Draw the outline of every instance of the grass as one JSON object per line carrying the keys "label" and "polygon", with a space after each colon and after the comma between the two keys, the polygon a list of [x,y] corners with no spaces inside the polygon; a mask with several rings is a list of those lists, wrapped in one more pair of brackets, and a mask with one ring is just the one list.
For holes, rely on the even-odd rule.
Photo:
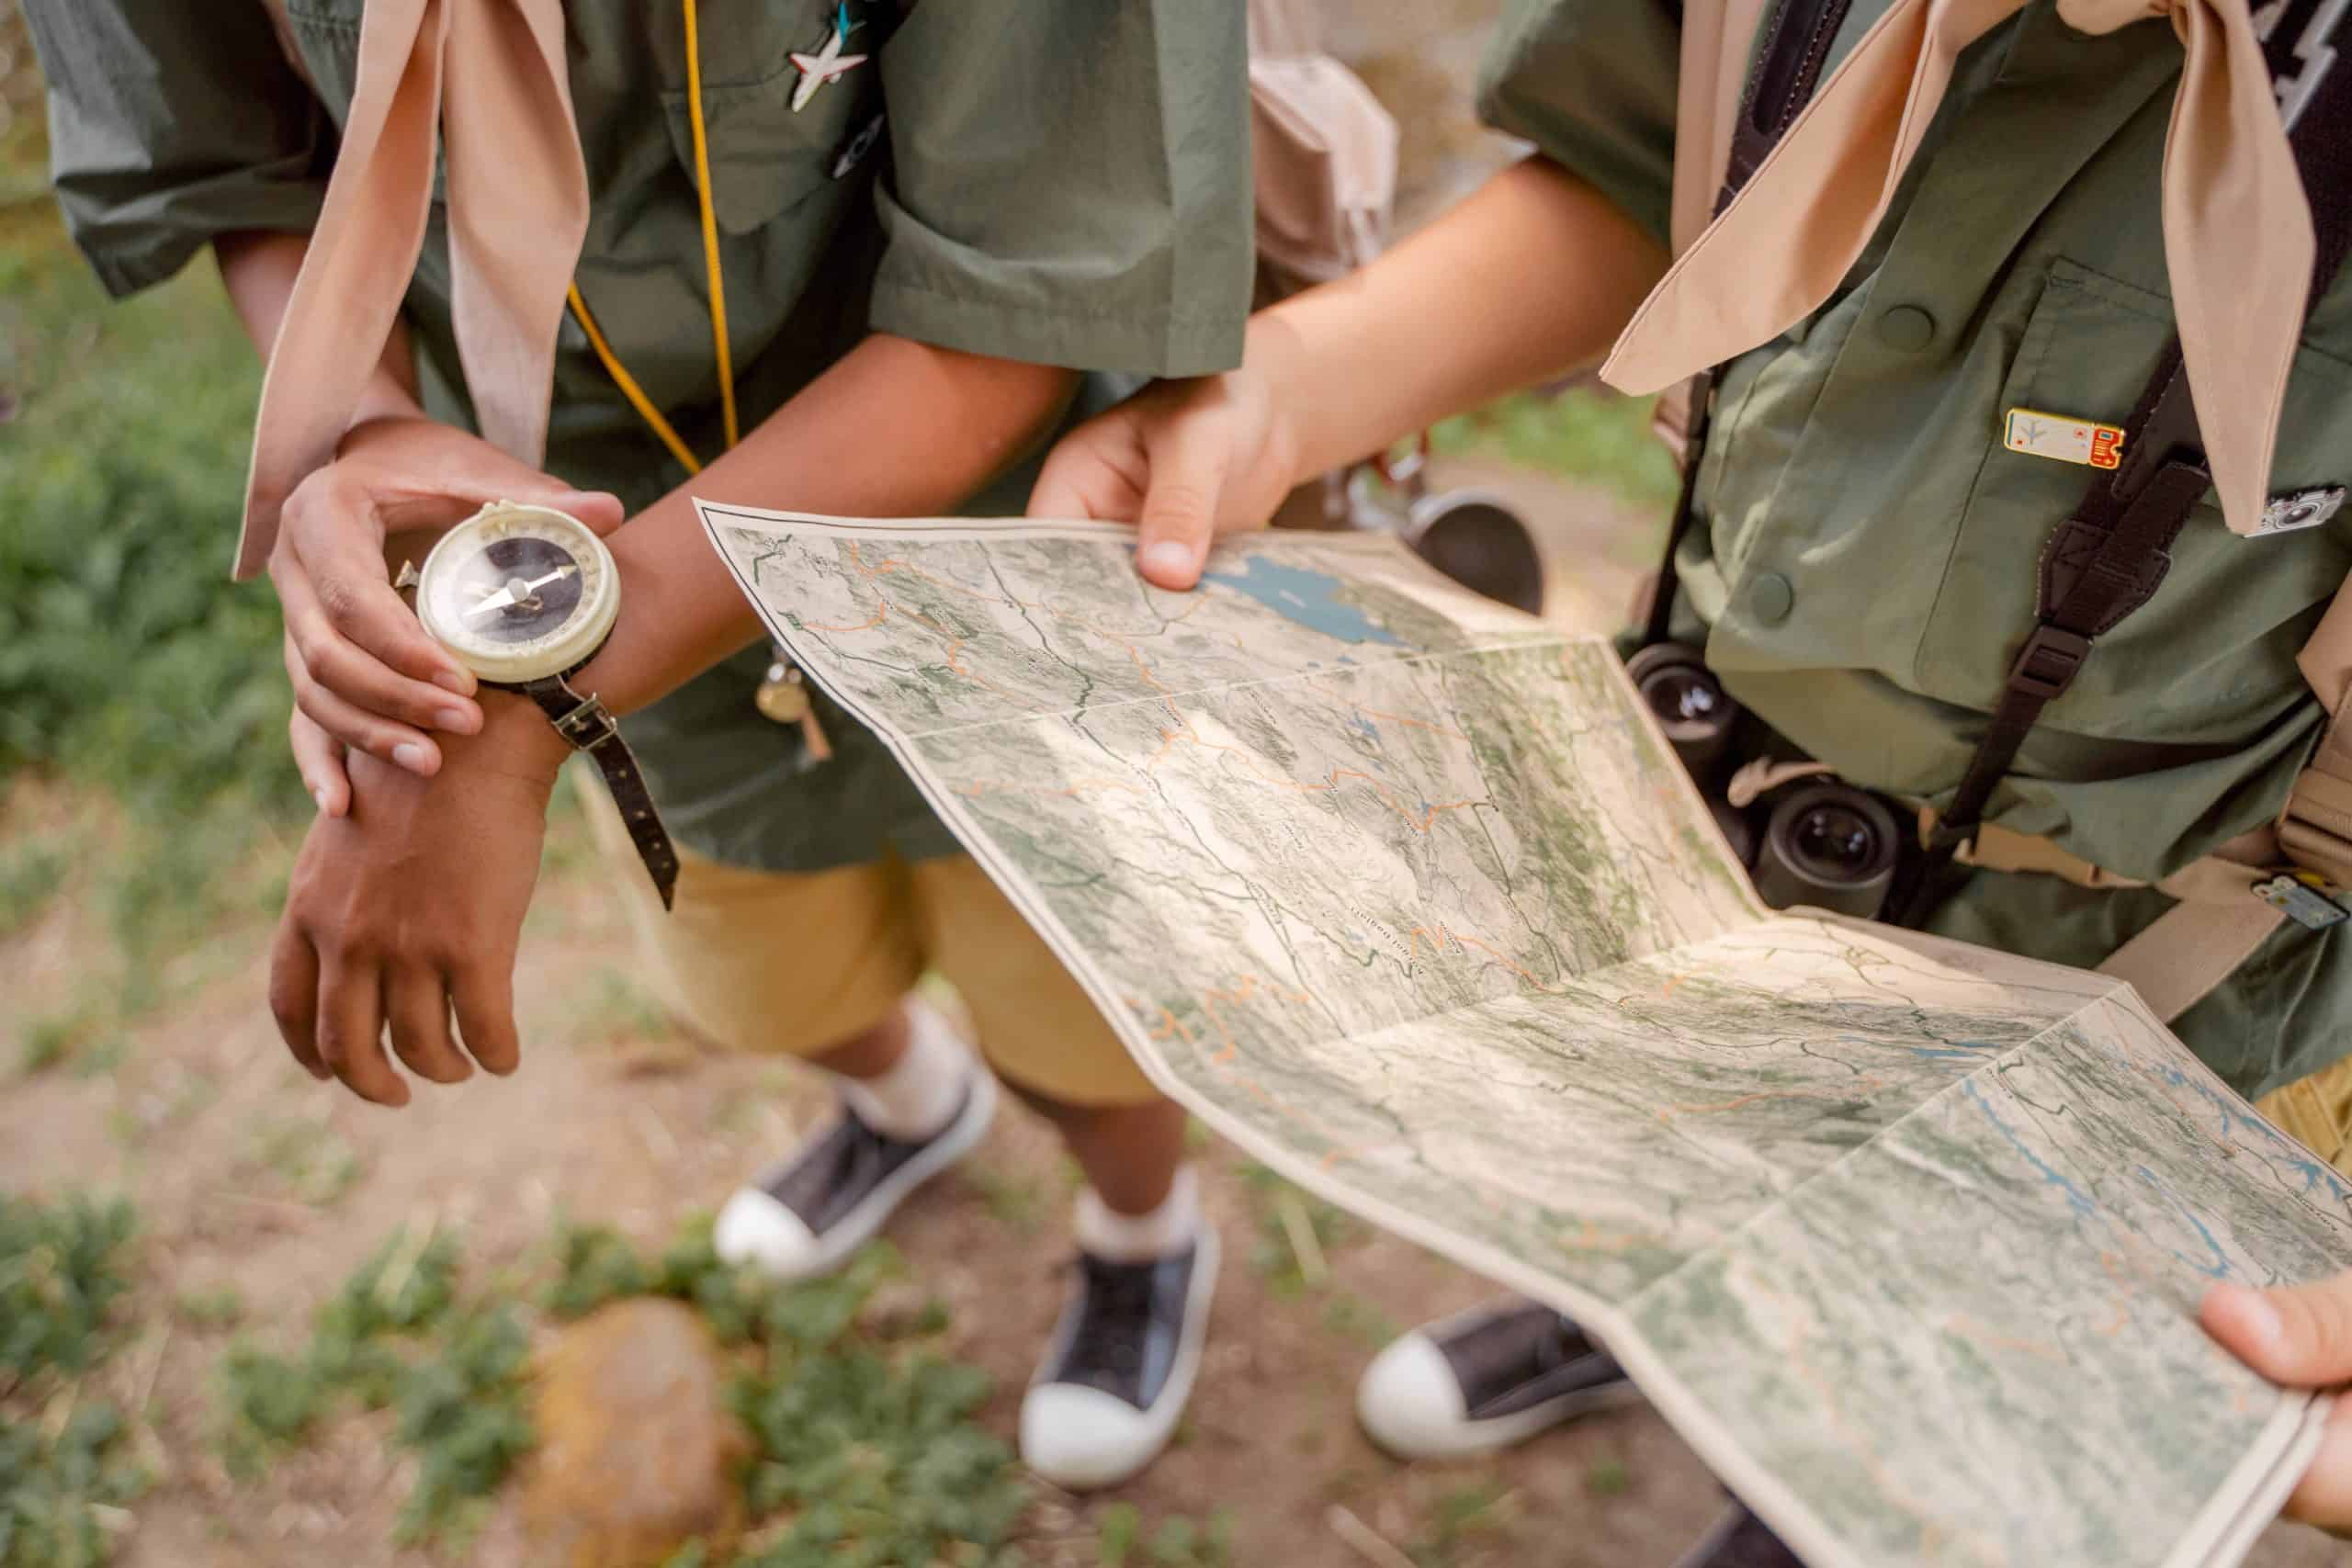
{"label": "grass", "polygon": [[1140,1511],[1129,1503],[1114,1503],[1102,1508],[1096,1517],[1098,1562],[1105,1568],[1226,1568],[1231,1563],[1233,1518],[1227,1510],[1215,1510],[1204,1524],[1181,1515],[1165,1517],[1147,1534]]}
{"label": "grass", "polygon": [[1438,1499],[1424,1534],[1407,1552],[1419,1568],[1449,1568],[1465,1544],[1481,1540],[1494,1540],[1507,1537],[1515,1518],[1515,1498],[1498,1483],[1485,1482],[1452,1490]]}
{"label": "grass", "polygon": [[394,1529],[401,1543],[462,1542],[481,1520],[485,1503],[532,1444],[524,1379],[529,1341],[512,1304],[493,1299],[467,1299],[460,1291],[461,1246],[451,1232],[402,1232],[383,1245],[315,1315],[310,1340],[299,1352],[283,1353],[242,1341],[230,1348],[218,1368],[222,1452],[233,1476],[255,1480],[277,1454],[311,1438],[322,1425],[347,1406],[397,1412],[391,1441],[416,1460],[415,1478]]}
{"label": "grass", "polygon": [[[317,1439],[329,1424],[364,1411],[390,1412],[387,1441],[411,1460],[415,1479],[398,1518],[399,1540],[460,1551],[536,1439],[526,1391],[532,1336],[628,1296],[668,1296],[700,1312],[729,1359],[731,1410],[753,1443],[740,1480],[753,1530],[736,1555],[720,1559],[695,1546],[673,1560],[710,1568],[801,1568],[801,1564],[933,1562],[1016,1565],[1011,1540],[1032,1499],[1011,1450],[974,1419],[992,1390],[986,1373],[935,1352],[946,1315],[934,1303],[887,1331],[861,1321],[879,1288],[904,1274],[903,1262],[885,1245],[866,1249],[841,1277],[783,1289],[716,1258],[707,1218],[690,1221],[666,1248],[650,1256],[605,1226],[563,1227],[552,1238],[536,1291],[508,1280],[469,1288],[461,1242],[451,1232],[403,1233],[386,1242],[315,1314],[307,1342],[284,1348],[241,1340],[223,1357],[216,1381],[220,1447],[234,1476],[255,1482],[277,1455]],[[1203,1532],[1191,1553],[1149,1558],[1170,1568],[1223,1568]]]}
{"label": "grass", "polygon": [[75,1199],[51,1203],[0,1193],[0,1564],[7,1568],[93,1568],[110,1560],[113,1540],[129,1519],[123,1509],[145,1489],[148,1477],[130,1453],[129,1415],[107,1393],[119,1353],[128,1338],[134,1221],[127,1204]]}
{"label": "grass", "polygon": [[1430,432],[1432,450],[1440,454],[1497,457],[1611,491],[1636,508],[1663,515],[1671,509],[1679,490],[1679,473],[1668,453],[1649,431],[1653,400],[1626,398],[1580,386],[1555,394],[1530,392],[1506,397],[1487,408],[1442,422]]}
{"label": "grass", "polygon": [[34,1069],[67,1063],[172,997],[184,958],[222,927],[276,908],[293,827],[308,809],[283,744],[289,698],[279,663],[277,606],[266,585],[228,582],[261,365],[232,317],[209,260],[130,302],[110,302],[69,244],[47,192],[39,85],[14,6],[0,6],[0,937],[22,930],[54,908],[61,886],[82,892],[74,914],[111,945],[17,1034],[18,1061]]}
{"label": "grass", "polygon": [[[1267,1168],[1250,1162],[1238,1170],[1251,1194],[1257,1215],[1257,1239],[1251,1254],[1251,1266],[1276,1299],[1288,1301],[1332,1290],[1329,1255],[1356,1234],[1357,1223],[1337,1208],[1295,1188]],[[1343,1316],[1352,1308],[1340,1308]]]}

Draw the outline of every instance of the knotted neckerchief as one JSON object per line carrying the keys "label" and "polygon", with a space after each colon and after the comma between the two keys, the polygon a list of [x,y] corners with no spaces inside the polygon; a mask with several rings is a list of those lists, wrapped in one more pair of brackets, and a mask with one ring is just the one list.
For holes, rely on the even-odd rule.
{"label": "knotted neckerchief", "polygon": [[[2167,16],[2187,53],[2170,122],[2162,175],[2163,230],[2176,317],[2208,461],[2231,529],[2251,535],[2263,513],[2278,418],[2314,266],[2313,227],[2246,0],[2058,0],[2061,18],[2081,32],[2099,34]],[[2020,8],[2025,0],[1896,0],[1823,86],[1737,197],[1678,260],[1634,316],[1601,370],[1604,379],[1631,393],[1654,392],[1775,338],[1828,299],[1881,222],[1969,44]]]}
{"label": "knotted neckerchief", "polygon": [[271,352],[258,417],[235,575],[250,578],[266,564],[285,500],[304,477],[331,459],[379,363],[415,269],[429,213],[436,142],[445,150],[454,335],[481,432],[494,446],[536,468],[544,461],[556,338],[590,209],[584,167],[570,97],[561,0],[366,0],[354,93],[324,203]]}

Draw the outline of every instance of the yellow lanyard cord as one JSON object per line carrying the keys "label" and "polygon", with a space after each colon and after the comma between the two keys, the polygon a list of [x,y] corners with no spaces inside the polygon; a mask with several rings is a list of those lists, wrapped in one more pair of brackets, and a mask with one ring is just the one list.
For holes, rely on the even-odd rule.
{"label": "yellow lanyard cord", "polygon": [[569,291],[570,305],[597,355],[621,392],[690,475],[699,474],[702,465],[619,361],[592,317],[575,283]]}
{"label": "yellow lanyard cord", "polygon": [[[700,78],[696,0],[682,0],[687,60],[690,118],[702,231],[707,273],[715,360],[721,397],[724,439],[730,451],[741,438],[725,309],[723,277],[713,200]],[[594,320],[575,281],[568,292],[570,306],[606,371],[630,404],[690,475],[700,473],[702,465],[620,361]]]}

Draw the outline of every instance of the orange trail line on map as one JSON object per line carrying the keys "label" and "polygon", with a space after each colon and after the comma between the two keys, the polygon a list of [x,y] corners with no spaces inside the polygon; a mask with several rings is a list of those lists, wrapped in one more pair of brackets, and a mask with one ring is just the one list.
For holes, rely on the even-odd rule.
{"label": "orange trail line on map", "polygon": [[[1219,1076],[1283,1119],[1293,1122],[1329,1150],[1344,1146],[1328,1129],[1265,1089],[1257,1079],[1233,1066],[1234,1043],[1220,1020],[1217,1026],[1227,1043],[1218,1053],[1202,1058]],[[1160,1005],[1158,1019],[1150,1026],[1148,1037],[1158,1043],[1176,1040],[1189,1047],[1198,1046],[1197,1037],[1168,1006]],[[1309,994],[1269,984],[1268,988],[1305,1003],[1313,1000]],[[1240,977],[1245,987],[1258,983],[1254,975]],[[1141,1007],[1130,998],[1129,1005],[1140,1012]]]}
{"label": "orange trail line on map", "polygon": [[[1884,1445],[1869,1433],[1856,1432],[1839,1402],[1840,1385],[1807,1359],[1804,1352],[1810,1336],[1804,1322],[1792,1314],[1784,1350],[1788,1361],[1816,1392],[1819,1407],[1877,1483],[1888,1503],[1910,1515],[1919,1526],[1923,1557],[1936,1557],[1943,1543],[1945,1532],[1902,1488],[1881,1457]],[[1970,1549],[1979,1562],[1993,1565],[2006,1561],[1989,1538],[1975,1530],[1964,1530],[1958,1544]],[[1785,1305],[1790,1298],[1763,1280],[1751,1277],[1751,1283],[1759,1293]]]}
{"label": "orange trail line on map", "polygon": [[1548,985],[1502,952],[1476,936],[1457,931],[1441,922],[1433,931],[1428,927],[1416,927],[1408,934],[1408,956],[1418,954],[1419,943],[1425,940],[1430,943],[1433,956],[1442,956],[1446,943],[1450,942],[1466,949],[1476,949],[1503,966],[1538,991],[1554,992],[1559,987]]}

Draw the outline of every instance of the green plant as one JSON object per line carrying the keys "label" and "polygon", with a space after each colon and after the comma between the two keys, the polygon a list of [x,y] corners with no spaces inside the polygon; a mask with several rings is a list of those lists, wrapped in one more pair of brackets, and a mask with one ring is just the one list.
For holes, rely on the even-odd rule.
{"label": "green plant", "polygon": [[130,1287],[122,1258],[136,1224],[131,1208],[121,1201],[100,1202],[78,1196],[52,1205],[0,1192],[0,1390],[28,1387],[48,1373],[80,1374],[114,1348],[111,1320],[117,1304]]}
{"label": "green plant", "polygon": [[963,1179],[978,1191],[992,1220],[1020,1238],[1035,1237],[1041,1230],[1046,1198],[1036,1178],[1015,1172],[1007,1172],[988,1165],[975,1165],[963,1171]]}
{"label": "green plant", "polygon": [[69,863],[65,853],[50,844],[32,840],[0,845],[0,936],[5,936],[30,923],[46,908],[63,880]]}
{"label": "green plant", "polygon": [[174,1301],[174,1314],[187,1326],[200,1331],[216,1331],[236,1326],[244,1317],[245,1305],[242,1293],[232,1285],[223,1284],[209,1289],[190,1289],[180,1292]]}
{"label": "green plant", "polygon": [[146,1473],[123,1457],[124,1422],[112,1404],[96,1401],[77,1404],[52,1440],[34,1420],[0,1419],[0,1564],[7,1568],[91,1568],[110,1560],[113,1537],[130,1519],[122,1507],[145,1490]]}
{"label": "green plant", "polygon": [[250,1172],[266,1174],[292,1200],[322,1208],[332,1207],[351,1190],[366,1173],[366,1162],[348,1142],[319,1120],[300,1118],[264,1122],[253,1131],[242,1162]]}
{"label": "green plant", "polygon": [[1141,1531],[1140,1511],[1131,1503],[1117,1502],[1103,1506],[1096,1519],[1098,1557],[1101,1568],[1124,1568]]}
{"label": "green plant", "polygon": [[0,1192],[0,1564],[7,1568],[89,1568],[108,1561],[113,1538],[129,1520],[122,1508],[144,1489],[148,1477],[127,1451],[125,1417],[112,1403],[84,1392],[123,1342],[122,1314],[130,1288],[127,1259],[135,1220],[128,1204],[74,1198],[51,1204]]}
{"label": "green plant", "polygon": [[[113,1034],[172,993],[164,960],[280,886],[289,828],[308,808],[284,748],[288,695],[280,663],[277,609],[265,587],[227,579],[260,367],[208,264],[129,302],[110,302],[74,253],[45,195],[38,112],[0,112],[0,188],[23,192],[0,212],[0,390],[10,413],[0,457],[0,793],[22,777],[52,776],[76,792],[70,847],[0,828],[0,933],[38,915],[59,883],[72,877],[119,947],[101,979],[104,1004],[23,1043],[35,1064]],[[28,60],[19,37],[0,57]]]}
{"label": "green plant", "polygon": [[453,1235],[428,1230],[397,1235],[363,1263],[315,1314],[311,1339],[299,1354],[285,1355],[240,1342],[224,1354],[218,1371],[225,1424],[222,1449],[233,1472],[254,1473],[272,1452],[306,1438],[317,1421],[346,1394],[371,1410],[393,1404],[410,1364],[391,1338],[429,1334],[455,1307],[460,1251]]}
{"label": "green plant", "polygon": [[1289,1300],[1329,1285],[1329,1255],[1352,1235],[1354,1224],[1344,1213],[1293,1186],[1267,1168],[1252,1163],[1240,1167],[1238,1172],[1254,1199],[1258,1213],[1258,1237],[1250,1263],[1277,1299]]}
{"label": "green plant", "polygon": [[796,1568],[813,1562],[928,1563],[971,1546],[988,1562],[1028,1506],[1028,1493],[1009,1448],[969,1419],[989,1395],[989,1379],[977,1369],[921,1355],[893,1360],[862,1349],[832,1348],[788,1355],[777,1369],[737,1384],[734,1406],[760,1450],[746,1477],[746,1496],[755,1515],[791,1508],[790,1525],[779,1538],[742,1560],[741,1568]]}
{"label": "green plant", "polygon": [[1166,1517],[1150,1538],[1147,1550],[1151,1562],[1159,1568],[1227,1568],[1230,1562],[1231,1514],[1226,1509],[1213,1511],[1205,1527],[1180,1515]]}
{"label": "green plant", "polygon": [[1501,1532],[1509,1529],[1511,1495],[1498,1483],[1487,1482],[1450,1491],[1439,1499],[1425,1537],[1408,1554],[1422,1568],[1446,1568],[1465,1537]]}
{"label": "green plant", "polygon": [[460,1540],[471,1533],[482,1504],[534,1444],[534,1430],[526,1404],[524,1376],[529,1348],[527,1334],[508,1307],[497,1305],[474,1310],[453,1326],[441,1357],[409,1368],[400,1382],[395,1441],[415,1453],[418,1477],[396,1525],[396,1538],[405,1544],[435,1539]]}
{"label": "green plant", "polygon": [[645,1293],[651,1288],[653,1273],[628,1241],[608,1226],[566,1226],[559,1232],[555,1247],[558,1274],[542,1296],[542,1303],[552,1315],[566,1321],[582,1317],[611,1300]]}

